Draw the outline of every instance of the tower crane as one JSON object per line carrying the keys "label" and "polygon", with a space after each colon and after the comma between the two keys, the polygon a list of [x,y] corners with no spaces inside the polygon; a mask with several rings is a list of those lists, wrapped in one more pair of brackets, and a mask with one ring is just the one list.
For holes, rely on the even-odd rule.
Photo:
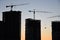
{"label": "tower crane", "polygon": [[[60,17],[60,15],[56,15],[54,16],[48,17],[49,19],[52,18]],[[56,21],[57,21],[57,20],[56,19]]]}
{"label": "tower crane", "polygon": [[13,5],[7,5],[6,8],[10,7],[11,8],[11,12],[14,6],[19,6],[28,5],[28,3],[23,3],[25,4]]}
{"label": "tower crane", "polygon": [[55,15],[57,16],[47,17],[50,18],[60,17],[60,15]]}
{"label": "tower crane", "polygon": [[53,12],[41,11],[36,11],[34,8],[33,11],[31,10],[28,11],[31,12],[33,12],[33,19],[35,19],[35,12],[47,13],[51,13]]}

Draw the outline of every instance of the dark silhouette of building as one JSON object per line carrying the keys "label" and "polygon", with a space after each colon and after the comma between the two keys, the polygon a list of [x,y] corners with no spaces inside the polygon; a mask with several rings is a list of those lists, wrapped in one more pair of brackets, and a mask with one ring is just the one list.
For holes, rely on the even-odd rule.
{"label": "dark silhouette of building", "polygon": [[0,40],[4,40],[4,32],[3,21],[0,21]]}
{"label": "dark silhouette of building", "polygon": [[4,28],[4,40],[20,40],[21,38],[21,11],[5,11],[7,12],[3,12],[3,16]]}
{"label": "dark silhouette of building", "polygon": [[52,21],[52,40],[60,40],[60,21]]}
{"label": "dark silhouette of building", "polygon": [[27,20],[26,18],[26,23],[25,27],[26,25],[25,32],[25,40],[41,40],[41,27],[40,29],[41,25],[40,23],[41,21],[40,20],[36,20],[28,18]]}

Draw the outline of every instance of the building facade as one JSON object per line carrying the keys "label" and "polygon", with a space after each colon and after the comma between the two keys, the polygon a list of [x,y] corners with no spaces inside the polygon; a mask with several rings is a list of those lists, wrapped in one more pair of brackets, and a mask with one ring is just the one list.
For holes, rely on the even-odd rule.
{"label": "building facade", "polygon": [[53,21],[52,24],[52,40],[60,40],[60,21]]}
{"label": "building facade", "polygon": [[7,40],[20,40],[21,38],[21,11],[6,11],[8,12],[3,12],[3,16],[4,28],[4,39]]}
{"label": "building facade", "polygon": [[40,20],[36,20],[28,18],[27,20],[26,18],[26,23],[25,27],[26,25],[25,32],[25,40],[41,40],[41,21]]}
{"label": "building facade", "polygon": [[4,30],[3,21],[0,21],[0,40],[4,40]]}

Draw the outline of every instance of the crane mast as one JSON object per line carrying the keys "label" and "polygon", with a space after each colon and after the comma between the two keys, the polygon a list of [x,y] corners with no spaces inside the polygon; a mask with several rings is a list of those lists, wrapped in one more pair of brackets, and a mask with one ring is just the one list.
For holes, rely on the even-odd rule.
{"label": "crane mast", "polygon": [[33,12],[33,19],[35,19],[35,12],[47,13],[51,13],[53,12],[41,11],[36,11],[34,8],[33,11],[29,10],[29,12]]}
{"label": "crane mast", "polygon": [[29,12],[33,12],[33,17],[35,20],[35,8],[34,11],[29,10]]}

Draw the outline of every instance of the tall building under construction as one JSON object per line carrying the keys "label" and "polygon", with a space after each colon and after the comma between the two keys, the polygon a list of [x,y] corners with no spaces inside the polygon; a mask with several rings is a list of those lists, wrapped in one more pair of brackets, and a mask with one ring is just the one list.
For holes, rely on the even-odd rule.
{"label": "tall building under construction", "polygon": [[5,11],[7,12],[3,12],[3,16],[4,28],[4,40],[20,40],[21,36],[21,11]]}
{"label": "tall building under construction", "polygon": [[0,40],[4,40],[4,32],[3,21],[0,21]]}
{"label": "tall building under construction", "polygon": [[60,40],[60,21],[52,21],[52,40]]}
{"label": "tall building under construction", "polygon": [[25,40],[41,40],[41,21],[40,20],[36,20],[28,18],[27,20],[26,18],[26,23],[25,27],[26,25],[25,32]]}

